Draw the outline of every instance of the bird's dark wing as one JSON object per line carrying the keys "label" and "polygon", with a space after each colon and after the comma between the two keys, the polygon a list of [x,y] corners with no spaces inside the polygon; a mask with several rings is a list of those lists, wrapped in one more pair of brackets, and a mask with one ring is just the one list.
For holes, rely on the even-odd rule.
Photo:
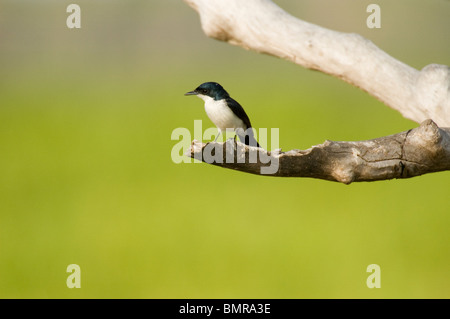
{"label": "bird's dark wing", "polygon": [[249,119],[242,106],[236,101],[230,97],[226,98],[226,100],[228,105],[235,115],[239,117],[244,123],[246,125],[246,129],[251,127],[251,124]]}

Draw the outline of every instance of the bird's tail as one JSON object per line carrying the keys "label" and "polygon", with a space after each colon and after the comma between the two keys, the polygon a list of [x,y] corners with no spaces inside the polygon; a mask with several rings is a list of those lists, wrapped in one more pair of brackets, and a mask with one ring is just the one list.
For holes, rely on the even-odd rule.
{"label": "bird's tail", "polygon": [[243,131],[237,132],[238,138],[239,136],[240,141],[247,145],[256,147],[260,147],[259,143],[257,141],[254,136],[254,133],[251,127],[250,127],[245,131]]}

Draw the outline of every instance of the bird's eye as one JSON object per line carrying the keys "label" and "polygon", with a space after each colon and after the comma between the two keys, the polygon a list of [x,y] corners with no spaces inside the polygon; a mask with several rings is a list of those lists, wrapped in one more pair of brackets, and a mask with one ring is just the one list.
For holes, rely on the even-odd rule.
{"label": "bird's eye", "polygon": [[207,90],[206,89],[202,89],[201,93],[202,92],[204,94],[208,93],[207,92]]}

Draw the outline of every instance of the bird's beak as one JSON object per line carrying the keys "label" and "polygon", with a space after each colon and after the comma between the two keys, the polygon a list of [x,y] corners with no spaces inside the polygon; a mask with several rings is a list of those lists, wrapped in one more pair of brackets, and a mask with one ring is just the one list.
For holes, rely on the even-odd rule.
{"label": "bird's beak", "polygon": [[195,95],[199,94],[195,91],[192,91],[188,92],[184,94],[186,96],[191,95]]}

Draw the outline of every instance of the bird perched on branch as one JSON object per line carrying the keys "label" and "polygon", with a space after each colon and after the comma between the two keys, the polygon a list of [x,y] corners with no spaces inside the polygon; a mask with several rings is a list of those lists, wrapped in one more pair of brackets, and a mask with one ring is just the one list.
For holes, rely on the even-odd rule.
{"label": "bird perched on branch", "polygon": [[185,95],[195,95],[204,100],[205,102],[205,110],[209,118],[218,127],[218,133],[214,141],[215,143],[223,130],[232,129],[235,131],[241,142],[245,143],[246,145],[260,147],[254,136],[250,121],[242,106],[230,96],[220,84],[213,82],[206,82],[197,87],[194,91],[187,92]]}

